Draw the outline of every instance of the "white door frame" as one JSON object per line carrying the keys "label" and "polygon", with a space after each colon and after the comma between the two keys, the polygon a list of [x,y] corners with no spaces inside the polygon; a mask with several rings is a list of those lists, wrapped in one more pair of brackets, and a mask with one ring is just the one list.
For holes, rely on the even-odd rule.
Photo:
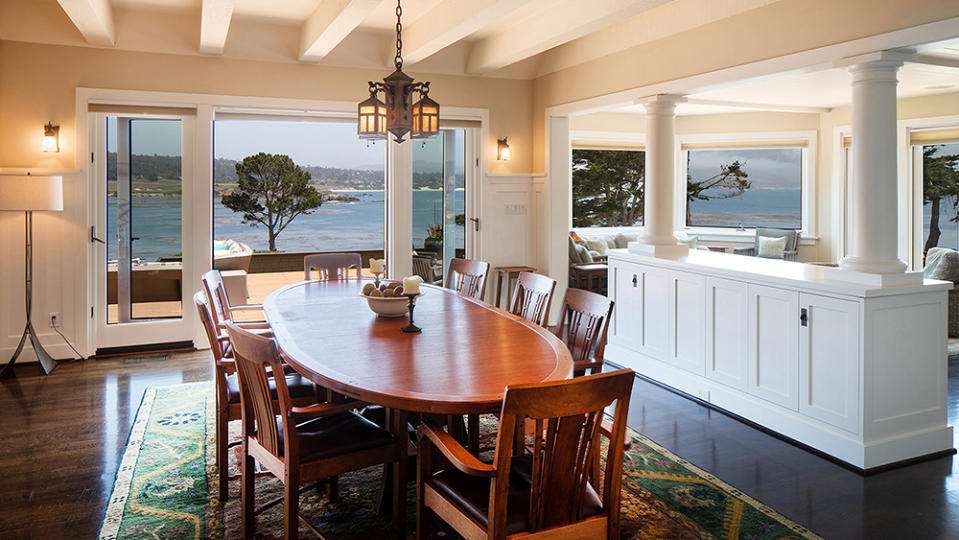
{"label": "white door frame", "polygon": [[[92,152],[88,109],[93,103],[135,107],[167,107],[194,108],[196,112],[193,140],[194,181],[191,188],[194,205],[183,217],[183,231],[208,231],[194,239],[192,273],[197,278],[212,267],[212,194],[213,132],[214,109],[256,109],[278,114],[287,113],[301,115],[356,117],[356,102],[281,98],[90,88],[77,88],[76,116],[76,162],[86,180],[86,229],[96,224],[97,213],[96,184],[93,180]],[[74,320],[87,321],[86,328],[78,330],[78,348],[86,356],[94,354],[99,339],[95,309],[91,310],[97,297],[96,279],[97,246],[91,241],[81,261],[83,287],[74,292]],[[443,117],[447,119],[479,121],[480,125],[474,148],[473,164],[479,158],[473,183],[467,194],[467,202],[473,209],[473,215],[483,219],[482,197],[489,158],[491,154],[489,139],[489,110],[485,108],[465,107],[444,107]],[[192,294],[184,297],[184,316],[194,321],[194,344],[200,349],[208,346],[203,330],[195,321],[194,310],[190,308]],[[400,159],[389,175],[412,188],[412,162]],[[392,245],[388,246],[394,257],[408,255],[401,260],[411,259],[411,243],[408,237],[403,239],[393,235]],[[472,257],[483,258],[485,249],[483,235],[474,235]],[[198,281],[193,285],[185,291],[198,290]],[[409,275],[413,269],[409,268],[403,275]]]}
{"label": "white door frame", "polygon": [[106,120],[109,116],[125,119],[156,119],[179,120],[181,132],[181,173],[182,177],[181,212],[181,246],[183,255],[181,272],[182,316],[177,318],[135,320],[127,322],[107,323],[107,244],[96,243],[94,247],[93,270],[95,296],[93,300],[96,336],[95,349],[190,341],[194,339],[196,320],[196,314],[190,303],[192,292],[199,284],[199,274],[196,270],[198,250],[194,247],[196,236],[190,233],[194,230],[196,202],[193,196],[197,182],[194,170],[196,119],[194,115],[105,113],[106,112],[86,113],[95,120],[90,123],[90,140],[95,142],[93,161],[88,178],[94,195],[95,221],[96,232],[102,240],[108,232],[106,221],[108,209],[105,203],[107,196],[106,175],[107,171]]}

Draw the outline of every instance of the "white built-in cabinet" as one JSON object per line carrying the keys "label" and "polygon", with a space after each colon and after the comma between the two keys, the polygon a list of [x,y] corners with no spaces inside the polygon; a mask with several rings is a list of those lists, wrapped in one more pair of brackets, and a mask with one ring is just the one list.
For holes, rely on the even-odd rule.
{"label": "white built-in cabinet", "polygon": [[[615,301],[614,318],[610,333],[607,359],[794,438],[862,468],[908,458],[944,444],[951,446],[951,427],[945,424],[945,395],[925,399],[929,388],[940,389],[935,374],[945,375],[945,285],[926,285],[916,288],[914,296],[885,292],[872,297],[867,291],[818,286],[810,280],[757,279],[727,271],[735,256],[714,254],[694,255],[707,262],[717,261],[718,269],[631,254],[617,255],[610,256],[610,295]],[[872,342],[878,365],[914,362],[921,378],[922,396],[909,398],[887,390],[897,382],[884,376],[894,370],[866,370],[866,342]],[[906,337],[921,359],[885,356],[890,334],[901,331],[895,326],[919,328]],[[927,431],[912,441],[901,433],[882,432],[884,425],[907,431]],[[917,323],[915,313],[922,313],[930,320]],[[870,410],[883,413],[875,418],[865,418]],[[904,415],[916,419],[912,425],[902,419]],[[871,448],[867,440],[883,440]],[[905,318],[901,323],[889,323],[897,317]],[[869,384],[883,392],[869,392]]]}

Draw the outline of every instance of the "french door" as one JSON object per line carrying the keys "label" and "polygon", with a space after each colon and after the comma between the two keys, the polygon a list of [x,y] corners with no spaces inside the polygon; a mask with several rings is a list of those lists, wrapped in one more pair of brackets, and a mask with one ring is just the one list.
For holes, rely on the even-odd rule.
{"label": "french door", "polygon": [[434,260],[436,277],[442,279],[449,265],[449,261],[454,258],[468,258],[474,256],[474,238],[479,224],[474,205],[473,186],[476,175],[475,129],[471,128],[443,129],[432,139],[425,141],[413,140],[413,245],[417,256],[428,256]]}
{"label": "french door", "polygon": [[91,139],[97,222],[91,229],[91,241],[96,242],[96,298],[92,315],[96,320],[98,351],[135,346],[192,346],[195,320],[191,294],[198,286],[196,264],[190,254],[194,252],[192,187],[193,183],[194,116],[177,114],[135,115],[99,112],[91,113]]}

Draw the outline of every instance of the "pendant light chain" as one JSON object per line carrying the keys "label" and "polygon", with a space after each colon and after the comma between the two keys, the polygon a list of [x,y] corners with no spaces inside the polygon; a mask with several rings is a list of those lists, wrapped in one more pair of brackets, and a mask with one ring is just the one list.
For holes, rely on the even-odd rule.
{"label": "pendant light chain", "polygon": [[402,70],[403,59],[401,55],[402,43],[401,35],[402,29],[401,19],[402,13],[402,9],[400,4],[400,0],[397,0],[396,14],[397,18],[396,27],[396,55],[394,59],[395,66],[397,70]]}

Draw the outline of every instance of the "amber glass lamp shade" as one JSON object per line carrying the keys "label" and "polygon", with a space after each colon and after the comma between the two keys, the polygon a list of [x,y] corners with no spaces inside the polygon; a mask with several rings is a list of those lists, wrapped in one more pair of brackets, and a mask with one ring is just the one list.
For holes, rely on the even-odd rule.
{"label": "amber glass lamp shade", "polygon": [[358,107],[358,137],[365,139],[386,139],[386,105],[373,94],[370,98],[360,103]]}
{"label": "amber glass lamp shade", "polygon": [[426,139],[435,136],[439,131],[439,112],[440,108],[439,104],[427,96],[423,96],[417,103],[413,105],[412,116],[413,125],[412,134],[412,139]]}

